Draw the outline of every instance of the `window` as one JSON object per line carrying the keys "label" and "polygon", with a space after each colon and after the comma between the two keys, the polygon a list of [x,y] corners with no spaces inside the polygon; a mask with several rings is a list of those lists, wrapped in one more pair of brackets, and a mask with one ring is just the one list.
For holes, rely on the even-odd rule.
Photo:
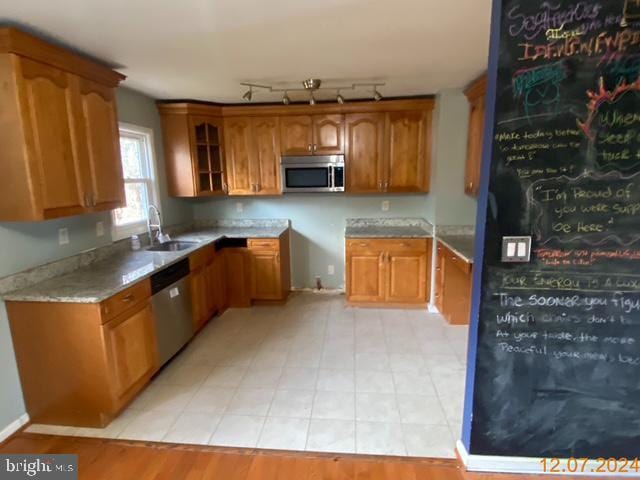
{"label": "window", "polygon": [[126,201],[126,206],[112,211],[112,236],[115,241],[134,234],[143,233],[146,229],[149,204],[159,206],[157,202],[158,196],[157,191],[156,174],[154,166],[153,143],[153,133],[151,129],[120,123],[120,146],[124,178]]}

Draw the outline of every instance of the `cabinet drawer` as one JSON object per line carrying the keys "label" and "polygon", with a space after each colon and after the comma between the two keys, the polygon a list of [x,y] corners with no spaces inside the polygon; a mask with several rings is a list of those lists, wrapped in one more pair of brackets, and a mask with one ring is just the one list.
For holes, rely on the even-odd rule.
{"label": "cabinet drawer", "polygon": [[190,254],[189,261],[190,269],[194,270],[212,261],[215,255],[215,250],[213,246],[208,246],[198,250],[191,255]]}
{"label": "cabinet drawer", "polygon": [[251,249],[256,250],[260,249],[265,250],[279,250],[280,246],[280,242],[279,239],[248,239],[248,248]]}
{"label": "cabinet drawer", "polygon": [[359,252],[379,252],[383,251],[388,252],[426,252],[428,248],[428,243],[429,239],[347,239],[347,247],[348,251]]}
{"label": "cabinet drawer", "polygon": [[102,324],[114,318],[123,312],[138,304],[147,300],[151,295],[151,286],[149,280],[145,280],[113,296],[101,303]]}

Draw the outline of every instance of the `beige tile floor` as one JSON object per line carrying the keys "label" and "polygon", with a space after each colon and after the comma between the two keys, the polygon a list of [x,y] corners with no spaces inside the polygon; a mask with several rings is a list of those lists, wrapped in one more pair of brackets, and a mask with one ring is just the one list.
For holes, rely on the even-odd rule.
{"label": "beige tile floor", "polygon": [[441,316],[419,311],[403,310],[352,309],[345,307],[344,296],[305,293],[293,295],[285,306],[230,310],[221,317],[213,319],[201,333],[155,377],[147,389],[115,420],[105,429],[80,428],[33,425],[27,431],[71,435],[228,446],[352,453],[444,457],[454,457],[454,441],[459,437],[463,402],[467,328],[449,326]]}

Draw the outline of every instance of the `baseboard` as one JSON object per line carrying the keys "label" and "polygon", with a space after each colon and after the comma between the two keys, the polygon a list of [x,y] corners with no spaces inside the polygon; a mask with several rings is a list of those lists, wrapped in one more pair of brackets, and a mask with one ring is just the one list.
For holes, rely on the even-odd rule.
{"label": "baseboard", "polygon": [[26,412],[17,419],[12,422],[1,430],[0,431],[0,442],[2,442],[12,435],[21,428],[21,427],[29,422],[29,416]]}
{"label": "baseboard", "polygon": [[292,287],[291,290],[293,292],[314,293],[318,294],[339,295],[344,295],[345,290],[340,288],[323,288],[319,290],[314,288],[304,287]]}
{"label": "baseboard", "polygon": [[594,473],[593,471],[602,464],[593,460],[589,460],[585,467],[584,472],[576,472],[574,473],[566,471],[566,459],[560,463],[560,469],[565,468],[564,472],[546,472],[542,471],[541,458],[529,457],[513,457],[477,455],[469,454],[467,450],[459,439],[456,444],[456,449],[458,456],[468,472],[476,472],[499,473],[525,474],[576,476],[604,477],[627,478],[640,478],[640,472],[630,472],[626,473],[616,472]]}

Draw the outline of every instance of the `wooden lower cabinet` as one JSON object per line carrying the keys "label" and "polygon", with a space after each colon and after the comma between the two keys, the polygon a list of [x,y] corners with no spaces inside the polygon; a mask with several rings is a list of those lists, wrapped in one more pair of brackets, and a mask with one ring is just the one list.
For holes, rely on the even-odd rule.
{"label": "wooden lower cabinet", "polygon": [[226,270],[223,252],[215,252],[214,247],[209,246],[195,252],[189,259],[190,269],[193,320],[195,331],[200,330],[215,315],[221,315],[227,307],[226,276]]}
{"label": "wooden lower cabinet", "polygon": [[473,265],[462,258],[444,245],[439,242],[437,249],[436,288],[435,306],[447,320],[450,324],[463,325],[470,323],[471,302],[473,278]]}
{"label": "wooden lower cabinet", "polygon": [[152,309],[150,303],[144,303],[132,312],[106,324],[104,330],[108,360],[113,377],[113,389],[118,398],[122,398],[132,388],[143,379],[153,373],[156,363],[155,327]]}
{"label": "wooden lower cabinet", "polygon": [[224,250],[226,268],[227,294],[228,303],[230,307],[242,308],[251,306],[251,292],[250,288],[251,268],[249,252],[246,248],[239,247],[237,248],[228,248]]}
{"label": "wooden lower cabinet", "polygon": [[261,301],[284,301],[290,293],[290,264],[289,233],[287,232],[278,239],[249,239],[248,246],[251,262],[251,299]]}
{"label": "wooden lower cabinet", "polygon": [[[19,372],[28,413],[32,422],[39,423],[88,427],[104,427],[122,410],[147,383],[158,367],[155,326],[150,299],[151,292],[150,283],[146,280],[100,304],[28,302],[6,302]],[[146,296],[140,294],[141,289],[146,292]]]}
{"label": "wooden lower cabinet", "polygon": [[428,302],[430,263],[432,239],[348,239],[346,248],[347,300],[352,304],[385,304],[395,306],[426,306]]}

